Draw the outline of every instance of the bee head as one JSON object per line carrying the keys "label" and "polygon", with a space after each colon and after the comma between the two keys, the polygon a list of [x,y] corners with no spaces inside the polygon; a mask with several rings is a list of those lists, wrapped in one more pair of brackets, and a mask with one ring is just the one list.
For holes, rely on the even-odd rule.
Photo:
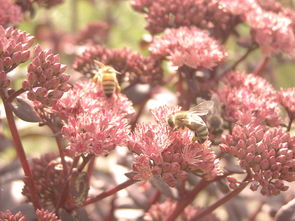
{"label": "bee head", "polygon": [[173,121],[171,115],[168,119],[168,125],[172,128],[176,127],[175,126],[175,125]]}

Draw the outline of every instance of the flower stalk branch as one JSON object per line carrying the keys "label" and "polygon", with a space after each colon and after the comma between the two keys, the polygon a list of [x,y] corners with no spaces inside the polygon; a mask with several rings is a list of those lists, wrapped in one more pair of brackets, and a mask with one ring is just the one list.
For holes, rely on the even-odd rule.
{"label": "flower stalk branch", "polygon": [[13,113],[9,103],[7,101],[2,91],[1,93],[1,97],[3,101],[4,106],[7,120],[11,133],[16,151],[25,175],[27,179],[28,184],[31,194],[33,206],[34,206],[35,210],[41,208],[37,194],[35,190],[36,190],[33,179],[32,173],[22,144],[16,125],[14,119]]}

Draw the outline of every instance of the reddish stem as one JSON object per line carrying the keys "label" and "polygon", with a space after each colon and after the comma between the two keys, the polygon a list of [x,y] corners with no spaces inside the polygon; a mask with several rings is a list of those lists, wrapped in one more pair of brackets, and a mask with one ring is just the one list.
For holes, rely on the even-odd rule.
{"label": "reddish stem", "polygon": [[81,164],[78,169],[78,172],[81,172],[85,167],[89,161],[90,160],[95,157],[94,156],[93,154],[91,154],[87,155],[87,156],[82,158],[83,160]]}
{"label": "reddish stem", "polygon": [[261,202],[258,207],[250,217],[248,220],[249,221],[255,221],[257,216],[261,211],[262,208],[264,204],[264,202]]}
{"label": "reddish stem", "polygon": [[157,190],[152,197],[150,201],[145,209],[145,211],[148,211],[152,205],[159,201],[161,197],[161,192]]}
{"label": "reddish stem", "polygon": [[90,178],[93,172],[95,161],[96,158],[95,157],[91,158],[91,159],[88,165],[87,172],[88,178],[90,181]]}
{"label": "reddish stem", "polygon": [[189,221],[195,221],[199,220],[203,217],[209,214],[217,208],[225,203],[237,195],[247,186],[249,182],[247,181],[245,181],[249,178],[247,176],[244,181],[240,184],[240,186],[231,192],[227,194],[222,198],[210,206],[203,210],[199,213],[192,217]]}
{"label": "reddish stem", "polygon": [[186,194],[187,195],[183,196],[181,201],[177,203],[176,207],[172,213],[164,220],[167,221],[174,221],[191,202],[195,199],[196,195],[208,185],[210,184],[210,181],[205,181],[203,178],[194,189]]}
{"label": "reddish stem", "polygon": [[287,127],[287,131],[290,131],[291,129],[292,123],[294,119],[293,116],[289,115],[289,122]]}
{"label": "reddish stem", "polygon": [[26,91],[22,88],[16,91],[12,94],[6,99],[7,103],[11,103],[15,98],[25,92]]}
{"label": "reddish stem", "polygon": [[19,159],[24,172],[25,176],[27,179],[28,186],[30,191],[31,197],[32,202],[35,209],[41,209],[40,204],[36,191],[35,185],[33,179],[32,173],[28,162],[26,156],[20,137],[15,123],[13,113],[9,103],[7,101],[3,93],[2,91],[1,96],[4,106],[7,120],[13,140],[16,152],[17,152],[18,159]]}
{"label": "reddish stem", "polygon": [[91,198],[85,201],[84,206],[88,205],[101,200],[116,193],[121,190],[128,187],[129,186],[137,182],[137,181],[128,179],[130,180],[128,180],[120,184],[113,188],[106,191],[105,191],[97,196],[93,198]]}
{"label": "reddish stem", "polygon": [[269,57],[265,57],[255,69],[253,72],[253,75],[261,75],[262,71],[264,70],[266,65],[269,60]]}

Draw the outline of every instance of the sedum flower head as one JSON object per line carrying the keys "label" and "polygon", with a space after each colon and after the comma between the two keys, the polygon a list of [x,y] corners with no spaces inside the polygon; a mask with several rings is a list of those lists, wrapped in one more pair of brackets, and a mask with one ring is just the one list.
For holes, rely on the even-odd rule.
{"label": "sedum flower head", "polygon": [[23,17],[23,15],[20,7],[9,0],[0,0],[0,6],[1,4],[0,11],[0,25],[6,26],[9,25],[13,24],[14,25],[18,25],[22,19]]}
{"label": "sedum flower head", "polygon": [[289,115],[291,119],[295,118],[295,88],[291,88],[287,89],[284,89],[280,90],[278,95],[279,99],[279,101],[281,104],[286,110]]}
{"label": "sedum flower head", "polygon": [[166,182],[169,186],[174,187],[180,182],[187,178],[188,173],[198,174],[209,180],[220,174],[218,162],[214,153],[210,147],[210,142],[205,142],[203,145],[192,141],[193,134],[190,130],[184,129],[185,130],[172,131],[166,122],[169,115],[181,110],[179,107],[171,107],[163,106],[153,110],[152,113],[156,122],[155,124],[138,124],[131,136],[128,145],[130,151],[138,155],[135,159],[133,167],[136,179],[146,181],[155,176],[159,177]]}
{"label": "sedum flower head", "polygon": [[20,213],[22,212],[19,212],[14,215],[8,210],[5,212],[1,212],[0,210],[0,220],[7,221],[24,221],[28,220]]}
{"label": "sedum flower head", "polygon": [[203,29],[207,29],[211,30],[214,36],[222,35],[229,27],[233,20],[233,16],[223,10],[218,6],[218,1],[214,0],[145,0],[133,0],[132,3],[133,8],[138,11],[145,14],[145,17],[148,24],[146,28],[151,34],[156,34],[162,32],[168,28],[176,28],[188,26],[195,26]]}
{"label": "sedum flower head", "polygon": [[28,91],[28,98],[33,101],[37,101],[46,106],[52,106],[62,97],[63,93],[69,89],[68,81],[70,76],[64,73],[66,66],[60,63],[60,59],[58,55],[54,55],[51,50],[42,51],[38,45],[35,49],[35,56],[31,63],[28,67],[28,72],[27,79],[23,83],[23,88]]}
{"label": "sedum flower head", "polygon": [[276,93],[272,86],[264,79],[258,76],[255,76],[251,74],[246,75],[246,74],[237,71],[233,71],[226,75],[222,80],[223,85],[218,88],[218,93],[220,101],[224,104],[224,114],[225,119],[230,121],[235,122],[239,119],[239,112],[245,113],[249,111],[253,113],[256,117],[257,121],[267,124],[271,126],[278,126],[281,122],[278,110],[277,111],[278,106],[277,97]]}
{"label": "sedum flower head", "polygon": [[[66,181],[62,168],[62,164],[55,154],[50,153],[44,155],[39,158],[34,158],[32,161],[32,173],[34,182],[36,186],[36,191],[40,199],[41,207],[47,210],[52,211],[56,208],[58,201],[62,192],[61,192],[63,188]],[[26,196],[28,201],[31,201],[31,195],[29,190],[27,181],[25,179],[25,185],[22,192],[23,195]],[[72,162],[69,160],[66,161],[68,167],[70,167]],[[40,215],[44,214],[44,212],[40,212],[39,211]]]}
{"label": "sedum flower head", "polygon": [[153,59],[148,57],[144,57],[139,54],[132,51],[128,49],[108,49],[98,45],[93,46],[87,50],[80,56],[78,56],[73,66],[74,69],[86,75],[93,75],[95,70],[95,66],[93,66],[93,60],[97,60],[105,64],[113,67],[113,68],[121,73],[118,77],[120,82],[123,78],[132,83],[134,82],[139,83],[157,83],[161,82],[163,74],[161,67],[159,62]]}
{"label": "sedum flower head", "polygon": [[4,27],[0,25],[0,71],[7,73],[14,69],[16,67],[20,64],[25,62],[29,59],[30,55],[30,51],[29,50],[34,40],[32,36],[26,33],[11,27],[5,29]]}
{"label": "sedum flower head", "polygon": [[149,49],[152,55],[158,57],[162,58],[166,58],[172,62],[176,66],[181,66],[185,65],[195,69],[203,68],[210,69],[216,66],[220,63],[224,61],[227,55],[224,49],[213,39],[206,32],[194,27],[181,27],[177,29],[170,29],[166,30],[162,36],[156,37],[150,46]]}
{"label": "sedum flower head", "polygon": [[[167,216],[174,210],[176,206],[176,201],[175,203],[172,199],[168,199],[161,203],[159,203],[153,204],[149,210],[145,213],[143,221],[162,221],[166,220]],[[181,214],[176,220],[177,221],[184,221],[188,220],[194,216],[200,211],[203,209],[199,207],[194,207],[190,205],[188,205]],[[201,221],[219,221],[219,220],[213,213],[209,214],[204,218],[198,219]]]}
{"label": "sedum flower head", "polygon": [[127,140],[129,132],[128,119],[134,112],[131,102],[122,94],[114,94],[111,98],[107,98],[104,94],[101,85],[91,81],[79,82],[61,98],[53,108],[53,109],[60,117],[64,121],[64,125],[62,129],[62,134],[69,142],[68,148],[73,154],[78,155],[90,153],[97,155],[106,155],[118,145],[124,145]]}
{"label": "sedum flower head", "polygon": [[239,159],[240,166],[250,174],[252,179],[252,183],[250,188],[255,192],[260,186],[261,188],[260,192],[264,195],[278,195],[281,191],[285,191],[289,188],[284,183],[284,181],[291,182],[295,180],[295,137],[291,137],[289,133],[277,128],[272,129],[268,129],[264,126],[255,122],[249,113],[240,117],[241,121],[234,127],[231,135],[225,135],[220,146],[221,150],[230,153]]}
{"label": "sedum flower head", "polygon": [[100,44],[105,42],[108,36],[110,27],[109,26],[106,22],[97,21],[89,24],[76,35],[76,42],[79,44],[83,44],[87,43],[94,44]]}
{"label": "sedum flower head", "polygon": [[62,221],[52,212],[50,212],[46,210],[40,209],[42,210],[37,209],[36,213],[38,221]]}
{"label": "sedum flower head", "polygon": [[292,25],[293,25],[292,20],[288,17],[289,13],[283,14],[285,13],[277,13],[270,11],[265,10],[260,6],[256,0],[241,0],[235,1],[225,0],[221,0],[219,3],[224,10],[238,16],[251,27],[253,39],[257,42],[265,55],[269,56],[280,52],[290,54],[288,55],[293,55],[294,50],[295,46],[295,37]]}

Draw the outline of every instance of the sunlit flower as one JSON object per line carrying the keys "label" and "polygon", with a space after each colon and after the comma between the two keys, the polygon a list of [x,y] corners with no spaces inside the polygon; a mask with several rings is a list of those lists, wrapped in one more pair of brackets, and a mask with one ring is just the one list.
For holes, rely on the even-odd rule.
{"label": "sunlit flower", "polygon": [[[175,203],[172,199],[168,199],[161,203],[159,203],[153,204],[149,210],[145,213],[144,217],[144,221],[162,221],[166,220],[167,216],[174,210],[176,206],[176,201]],[[176,220],[177,221],[181,221],[188,220],[198,213],[198,212],[202,210],[202,209],[198,207],[195,207],[188,205],[181,214]],[[211,213],[205,216],[207,217],[199,219],[201,221],[219,221],[219,220],[215,215]]]}
{"label": "sunlit flower", "polygon": [[278,110],[279,105],[277,100],[277,96],[275,91],[269,83],[264,79],[258,76],[255,76],[251,74],[246,75],[237,71],[233,71],[225,76],[222,80],[223,84],[218,89],[218,93],[220,101],[224,104],[224,116],[228,121],[236,122],[239,118],[239,112],[245,113],[249,111],[253,113],[256,117],[256,120],[262,123],[265,123],[271,126],[278,126],[281,122]]}
{"label": "sunlit flower", "polygon": [[40,209],[42,210],[37,209],[36,212],[37,217],[38,221],[62,221],[52,212],[50,212],[46,210]]}
{"label": "sunlit flower", "polygon": [[181,66],[185,65],[196,69],[201,68],[211,69],[224,61],[227,55],[224,49],[213,39],[205,32],[195,27],[183,27],[176,29],[170,29],[166,30],[162,36],[156,37],[152,43],[149,48],[150,51],[153,56],[162,58],[166,58],[172,62],[176,66]]}
{"label": "sunlit flower", "polygon": [[93,70],[95,70],[93,60],[98,60],[106,65],[110,65],[116,70],[120,72],[121,74],[117,76],[120,82],[121,82],[123,78],[127,81],[131,83],[135,82],[138,83],[160,83],[162,79],[163,73],[159,62],[149,57],[144,57],[139,54],[128,49],[108,49],[98,45],[96,45],[86,50],[82,55],[77,57],[73,65],[74,69],[86,75],[93,75]]}
{"label": "sunlit flower", "polygon": [[278,96],[279,96],[279,100],[281,104],[286,110],[289,115],[291,119],[295,118],[295,88],[288,88],[290,89],[280,90]]}
{"label": "sunlit flower", "polygon": [[291,137],[289,133],[277,128],[272,129],[268,129],[262,125],[257,124],[250,115],[246,114],[240,115],[240,120],[233,129],[232,134],[223,136],[223,144],[220,145],[221,150],[230,153],[239,159],[240,166],[248,172],[251,175],[252,181],[250,188],[255,192],[260,186],[261,188],[260,192],[264,195],[278,195],[281,191],[285,191],[289,188],[284,183],[284,181],[291,182],[295,180],[295,137]]}
{"label": "sunlit flower", "polygon": [[32,36],[26,33],[11,27],[5,29],[0,24],[0,71],[4,71],[6,73],[10,72],[12,70],[17,66],[22,63],[26,62],[29,58],[30,56],[30,52],[29,50],[32,45],[34,40]]}
{"label": "sunlit flower", "polygon": [[243,0],[235,1],[225,0],[221,0],[219,3],[224,9],[232,13],[232,14],[240,16],[242,20],[248,24],[252,28],[252,32],[253,38],[260,46],[264,54],[268,56],[273,55],[271,54],[282,52],[291,55],[293,54],[295,46],[295,37],[294,33],[292,29],[292,20],[288,17],[280,13],[276,13],[269,11],[264,10],[255,0]]}
{"label": "sunlit flower", "polygon": [[131,102],[122,94],[114,95],[110,98],[107,98],[104,94],[100,85],[98,85],[91,81],[85,81],[77,84],[61,98],[53,108],[54,112],[59,115],[64,122],[64,126],[62,129],[62,134],[69,142],[68,149],[76,155],[91,153],[97,155],[106,155],[118,145],[123,145],[126,141],[128,137],[129,131],[128,121],[134,112]]}
{"label": "sunlit flower", "polygon": [[23,87],[25,90],[29,90],[28,94],[28,98],[33,101],[36,100],[46,106],[52,106],[62,97],[63,93],[69,89],[68,81],[70,76],[68,74],[62,73],[66,70],[66,66],[61,64],[59,56],[54,54],[49,50],[42,51],[38,45],[35,49],[35,56],[32,62],[28,67],[28,72],[27,79],[23,83]]}
{"label": "sunlit flower", "polygon": [[163,31],[168,28],[177,28],[182,27],[195,26],[204,29],[208,29],[212,31],[213,36],[222,38],[226,32],[228,28],[234,24],[233,16],[226,12],[218,5],[218,1],[214,0],[151,0],[133,0],[132,5],[134,9],[144,14],[148,24],[146,28],[151,34],[159,33]]}
{"label": "sunlit flower", "polygon": [[8,210],[5,212],[1,212],[0,210],[0,220],[7,221],[24,221],[28,220],[20,213],[22,212],[19,212],[14,215]]}
{"label": "sunlit flower", "polygon": [[[219,168],[219,163],[214,153],[210,147],[210,142],[206,142],[202,144],[192,141],[193,132],[187,129],[175,131],[171,130],[166,122],[169,115],[181,110],[179,107],[169,107],[163,106],[153,110],[152,113],[156,122],[155,124],[138,124],[130,138],[128,145],[130,151],[138,155],[135,159],[135,165],[133,169],[137,174],[137,179],[140,178],[145,181],[153,176],[160,176],[169,186],[174,187],[179,183],[187,179],[188,173],[198,174],[209,181],[222,173]],[[140,159],[144,159],[141,163]],[[145,163],[145,167],[141,164]]]}
{"label": "sunlit flower", "polygon": [[0,11],[0,25],[5,25],[3,26],[12,25],[10,24],[18,25],[22,19],[23,17],[23,15],[20,7],[9,0],[0,0],[0,6],[1,4]]}

